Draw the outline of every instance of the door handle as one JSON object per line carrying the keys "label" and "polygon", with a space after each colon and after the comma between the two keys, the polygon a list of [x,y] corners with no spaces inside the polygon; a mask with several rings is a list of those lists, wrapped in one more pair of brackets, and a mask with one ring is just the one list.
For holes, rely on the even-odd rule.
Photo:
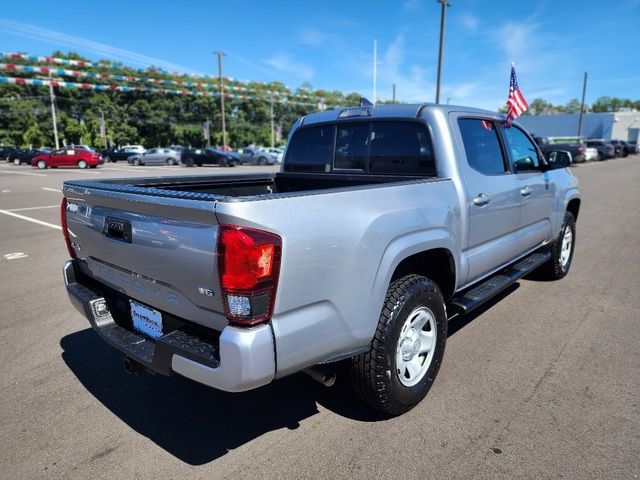
{"label": "door handle", "polygon": [[474,205],[478,206],[482,206],[486,205],[490,203],[491,199],[489,196],[484,193],[480,193],[480,194],[476,196],[473,200]]}
{"label": "door handle", "polygon": [[524,197],[528,197],[532,192],[532,191],[527,185],[520,190],[521,195]]}

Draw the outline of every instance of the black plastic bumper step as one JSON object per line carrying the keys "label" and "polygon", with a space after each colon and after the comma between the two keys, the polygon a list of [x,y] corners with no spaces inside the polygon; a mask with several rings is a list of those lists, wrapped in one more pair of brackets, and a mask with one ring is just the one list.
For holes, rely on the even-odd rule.
{"label": "black plastic bumper step", "polygon": [[455,310],[461,313],[466,313],[479,306],[505,289],[510,285],[537,268],[547,261],[551,256],[550,251],[545,251],[531,254],[523,259],[486,279],[479,284],[459,293],[451,300],[450,305]]}

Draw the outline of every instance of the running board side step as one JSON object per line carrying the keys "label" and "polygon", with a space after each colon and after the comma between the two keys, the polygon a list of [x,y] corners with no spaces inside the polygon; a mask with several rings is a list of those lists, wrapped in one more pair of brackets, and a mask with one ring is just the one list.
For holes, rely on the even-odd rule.
{"label": "running board side step", "polygon": [[481,283],[456,295],[449,303],[450,307],[458,313],[463,314],[467,313],[476,308],[543,264],[551,258],[551,252],[548,250],[531,254],[523,259],[488,278]]}

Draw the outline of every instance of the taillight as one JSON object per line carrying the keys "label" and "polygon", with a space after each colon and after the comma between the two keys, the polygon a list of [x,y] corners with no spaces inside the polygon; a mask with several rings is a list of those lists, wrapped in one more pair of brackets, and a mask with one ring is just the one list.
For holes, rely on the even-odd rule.
{"label": "taillight", "polygon": [[577,151],[577,152],[581,153],[584,152],[585,148],[582,146],[578,146]]}
{"label": "taillight", "polygon": [[63,197],[60,209],[61,225],[63,234],[68,251],[71,258],[77,258],[76,253],[71,244],[67,223],[66,210],[67,212],[67,201],[66,197]]}
{"label": "taillight", "polygon": [[278,235],[260,230],[230,225],[220,225],[217,249],[219,276],[225,315],[231,324],[249,326],[268,321],[272,315],[279,275],[282,240]]}

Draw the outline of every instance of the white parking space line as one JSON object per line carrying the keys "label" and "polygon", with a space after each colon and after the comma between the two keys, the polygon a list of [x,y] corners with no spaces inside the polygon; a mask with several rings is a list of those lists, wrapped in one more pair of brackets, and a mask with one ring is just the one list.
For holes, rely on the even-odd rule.
{"label": "white parking space line", "polygon": [[53,188],[46,187],[42,187],[43,190],[49,191],[53,192],[62,193],[62,190]]}
{"label": "white parking space line", "polygon": [[25,211],[34,210],[45,209],[56,208],[60,208],[60,205],[48,205],[46,206],[32,207],[28,207],[12,209],[8,209],[5,211],[10,212]]}
{"label": "white parking space line", "polygon": [[42,177],[47,176],[47,174],[37,173],[21,172],[17,171],[13,171],[5,169],[0,169],[0,173],[5,173],[16,174],[32,176],[37,176]]}
{"label": "white parking space line", "polygon": [[9,211],[0,209],[0,214],[2,214],[10,216],[37,224],[51,228],[57,229],[58,230],[62,230],[62,226],[56,225],[19,214]]}

